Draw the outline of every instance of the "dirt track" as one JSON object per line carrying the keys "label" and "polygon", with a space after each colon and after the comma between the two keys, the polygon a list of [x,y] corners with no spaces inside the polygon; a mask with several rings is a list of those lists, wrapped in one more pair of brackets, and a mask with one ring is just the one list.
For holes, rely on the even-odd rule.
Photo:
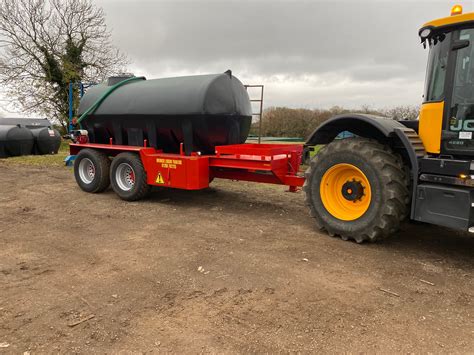
{"label": "dirt track", "polygon": [[207,353],[262,352],[445,352],[466,353],[474,350],[474,237],[432,226],[407,225],[400,234],[383,243],[362,246],[321,235],[314,231],[300,194],[283,193],[283,187],[219,181],[206,191],[194,192],[163,190],[154,192],[148,200],[137,203],[122,202],[111,191],[98,195],[82,193],[76,186],[71,171],[64,168],[33,168],[16,166],[0,162],[0,353],[45,352],[110,352],[122,350],[145,352]]}

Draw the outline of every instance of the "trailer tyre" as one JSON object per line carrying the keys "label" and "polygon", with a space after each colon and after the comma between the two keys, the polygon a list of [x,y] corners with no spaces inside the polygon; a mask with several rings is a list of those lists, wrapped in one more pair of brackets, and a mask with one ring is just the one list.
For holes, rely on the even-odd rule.
{"label": "trailer tyre", "polygon": [[110,184],[109,174],[110,166],[110,159],[102,152],[91,149],[83,149],[78,154],[74,163],[74,173],[76,181],[79,186],[83,191],[91,193],[100,193],[107,189]]}
{"label": "trailer tyre", "polygon": [[151,186],[147,184],[147,176],[140,158],[139,156],[133,153],[121,153],[114,158],[111,165],[110,174],[110,179],[112,187],[116,194],[122,199],[128,201],[136,201],[145,197],[151,190]]}
{"label": "trailer tyre", "polygon": [[338,235],[344,240],[352,239],[359,243],[366,241],[373,242],[388,236],[398,230],[401,222],[407,214],[409,199],[408,181],[402,159],[387,146],[381,144],[374,140],[363,138],[350,138],[331,142],[318,153],[312,160],[305,174],[306,180],[303,189],[306,195],[306,203],[319,228],[326,231],[331,235]]}

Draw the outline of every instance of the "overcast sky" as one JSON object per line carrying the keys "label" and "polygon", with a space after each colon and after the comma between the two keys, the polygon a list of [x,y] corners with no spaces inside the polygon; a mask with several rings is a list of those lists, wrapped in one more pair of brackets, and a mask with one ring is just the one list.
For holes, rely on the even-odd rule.
{"label": "overcast sky", "polygon": [[96,4],[104,8],[109,26],[113,34],[113,42],[131,58],[130,71],[137,75],[144,75],[148,78],[193,74],[222,72],[229,69],[246,84],[265,84],[265,106],[283,106],[313,108],[325,108],[337,105],[354,108],[363,105],[383,107],[405,104],[415,105],[421,103],[427,52],[419,43],[418,30],[423,23],[436,18],[448,16],[452,5],[459,3],[464,6],[464,12],[474,11],[473,1],[386,1],[382,0],[350,1],[256,1],[196,0],[192,1],[128,0],[95,0]]}

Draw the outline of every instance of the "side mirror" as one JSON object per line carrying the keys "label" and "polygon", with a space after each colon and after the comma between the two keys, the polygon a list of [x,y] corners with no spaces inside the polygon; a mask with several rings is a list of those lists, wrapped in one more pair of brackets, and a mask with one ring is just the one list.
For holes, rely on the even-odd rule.
{"label": "side mirror", "polygon": [[452,50],[457,50],[468,47],[470,43],[470,41],[468,40],[455,40],[452,45]]}

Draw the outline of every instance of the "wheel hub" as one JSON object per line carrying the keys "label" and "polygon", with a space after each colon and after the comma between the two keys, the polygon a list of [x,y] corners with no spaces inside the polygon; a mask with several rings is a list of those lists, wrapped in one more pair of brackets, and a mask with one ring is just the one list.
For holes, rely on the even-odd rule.
{"label": "wheel hub", "polygon": [[361,182],[354,179],[351,181],[347,181],[342,187],[342,194],[345,199],[349,201],[353,201],[354,202],[361,199],[364,195],[364,187]]}
{"label": "wheel hub", "polygon": [[353,221],[363,216],[369,208],[371,201],[371,187],[368,179],[362,170],[354,165],[347,163],[340,163],[332,166],[323,174],[320,184],[320,195],[322,203],[328,212],[335,218],[345,221]]}
{"label": "wheel hub", "polygon": [[135,183],[135,173],[131,165],[130,165],[126,163],[121,163],[117,168],[115,174],[115,179],[120,189],[124,191],[129,191],[134,187]]}
{"label": "wheel hub", "polygon": [[93,162],[89,159],[85,158],[80,161],[79,168],[79,176],[82,181],[86,184],[91,184],[95,177],[95,166]]}

